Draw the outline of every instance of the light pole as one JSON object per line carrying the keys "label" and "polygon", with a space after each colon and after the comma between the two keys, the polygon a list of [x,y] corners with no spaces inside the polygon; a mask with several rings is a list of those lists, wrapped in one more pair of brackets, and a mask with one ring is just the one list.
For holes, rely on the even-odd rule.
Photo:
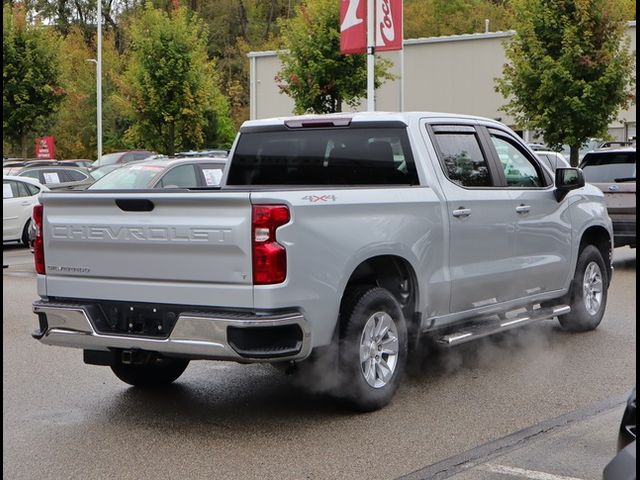
{"label": "light pole", "polygon": [[101,26],[102,22],[102,9],[101,0],[97,0],[97,59],[87,59],[86,62],[91,62],[96,64],[96,86],[97,108],[97,160],[101,159],[102,153],[102,72],[102,30]]}
{"label": "light pole", "polygon": [[97,92],[96,90],[97,100],[97,160],[101,159],[102,153],[102,130],[101,107],[101,83],[98,62],[96,59],[86,59],[85,62],[90,62],[96,64],[96,74],[97,78],[96,82]]}

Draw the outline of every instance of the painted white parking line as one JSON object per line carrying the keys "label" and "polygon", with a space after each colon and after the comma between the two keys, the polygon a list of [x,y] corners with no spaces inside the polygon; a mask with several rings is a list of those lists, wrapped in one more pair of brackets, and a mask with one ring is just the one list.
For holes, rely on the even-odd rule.
{"label": "painted white parking line", "polygon": [[488,472],[521,477],[533,480],[584,480],[579,478],[553,474],[514,467],[496,464],[488,464],[479,465],[476,469]]}

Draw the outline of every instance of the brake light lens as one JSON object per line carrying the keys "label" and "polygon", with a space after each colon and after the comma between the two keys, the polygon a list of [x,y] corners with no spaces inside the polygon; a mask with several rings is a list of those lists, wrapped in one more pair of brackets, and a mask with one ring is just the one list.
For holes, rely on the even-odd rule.
{"label": "brake light lens", "polygon": [[46,274],[44,254],[43,237],[43,204],[36,204],[33,208],[33,212],[32,216],[36,229],[36,235],[34,243],[34,253],[35,269],[37,274]]}
{"label": "brake light lens", "polygon": [[253,268],[253,284],[261,285],[282,283],[286,278],[287,271],[286,252],[285,248],[276,241],[276,232],[277,228],[289,222],[290,218],[289,208],[285,205],[254,205],[252,209],[252,240],[253,250],[252,254]]}

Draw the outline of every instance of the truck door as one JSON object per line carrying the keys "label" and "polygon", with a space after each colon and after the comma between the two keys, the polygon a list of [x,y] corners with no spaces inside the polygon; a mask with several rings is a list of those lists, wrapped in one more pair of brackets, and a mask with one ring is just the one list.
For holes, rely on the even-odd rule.
{"label": "truck door", "polygon": [[451,278],[451,289],[450,312],[455,313],[466,311],[514,299],[516,294],[513,283],[516,265],[514,260],[516,212],[511,208],[512,200],[508,191],[500,187],[495,168],[490,168],[490,162],[495,162],[495,157],[487,154],[488,145],[481,132],[473,125],[426,125],[438,155],[442,174],[441,186],[447,201],[447,213],[450,231],[449,261]]}
{"label": "truck door", "polygon": [[568,266],[571,262],[571,223],[566,201],[558,202],[554,197],[553,179],[545,172],[536,159],[516,138],[501,130],[489,128],[488,132],[494,152],[497,157],[504,183],[511,196],[509,209],[516,214],[515,257],[518,273],[512,280],[518,291],[517,295],[522,298],[545,292],[563,289],[568,276]]}

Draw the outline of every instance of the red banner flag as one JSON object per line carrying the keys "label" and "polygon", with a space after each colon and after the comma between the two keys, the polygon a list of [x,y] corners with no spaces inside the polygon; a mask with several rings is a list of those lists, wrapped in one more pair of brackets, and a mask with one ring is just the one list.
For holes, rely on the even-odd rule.
{"label": "red banner flag", "polygon": [[[353,54],[366,53],[367,47],[367,0],[341,0],[340,11],[340,50],[342,54]],[[375,0],[375,13],[376,17],[375,26],[376,51],[384,51],[401,50],[403,46],[403,0]]]}
{"label": "red banner flag", "polygon": [[42,137],[36,138],[35,143],[35,152],[38,159],[55,159],[55,141],[53,136]]}
{"label": "red banner flag", "polygon": [[376,51],[385,51],[402,50],[403,46],[403,0],[376,0]]}
{"label": "red banner flag", "polygon": [[340,50],[342,54],[366,53],[367,29],[367,18],[366,14],[367,0],[341,0],[340,11]]}

